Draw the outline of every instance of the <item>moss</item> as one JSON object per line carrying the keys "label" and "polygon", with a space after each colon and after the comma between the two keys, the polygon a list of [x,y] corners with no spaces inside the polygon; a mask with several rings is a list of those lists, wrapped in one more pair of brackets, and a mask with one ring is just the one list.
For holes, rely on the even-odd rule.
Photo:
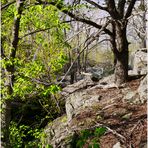
{"label": "moss", "polygon": [[61,120],[61,122],[66,123],[67,121],[67,116],[64,116]]}
{"label": "moss", "polygon": [[53,124],[53,122],[49,122],[48,125],[48,126],[52,126]]}
{"label": "moss", "polygon": [[99,105],[95,105],[91,107],[93,108],[92,109],[96,111],[101,110],[101,107]]}

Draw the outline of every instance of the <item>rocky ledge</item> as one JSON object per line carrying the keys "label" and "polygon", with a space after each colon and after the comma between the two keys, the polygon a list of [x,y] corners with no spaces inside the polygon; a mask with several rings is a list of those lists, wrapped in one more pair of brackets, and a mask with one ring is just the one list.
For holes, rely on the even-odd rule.
{"label": "rocky ledge", "polygon": [[[89,79],[82,80],[72,85],[65,87],[61,93],[65,98],[66,102],[66,114],[50,123],[45,129],[46,137],[45,141],[45,145],[48,144],[52,145],[55,148],[72,148],[76,147],[76,140],[79,136],[82,130],[92,130],[98,127],[105,127],[107,130],[104,135],[99,138],[98,142],[101,148],[126,148],[130,147],[139,148],[146,148],[147,134],[146,130],[147,122],[147,104],[146,106],[147,98],[147,75],[140,78],[141,79],[132,80],[121,86],[116,86],[113,82],[113,75],[94,83]],[[84,148],[87,148],[89,144],[93,139],[95,137],[90,137],[83,145]]]}

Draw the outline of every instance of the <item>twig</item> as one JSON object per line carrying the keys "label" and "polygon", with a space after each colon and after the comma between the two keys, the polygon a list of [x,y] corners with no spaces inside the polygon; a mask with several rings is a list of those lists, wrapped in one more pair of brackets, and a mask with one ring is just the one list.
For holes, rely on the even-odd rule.
{"label": "twig", "polygon": [[129,138],[130,137],[135,129],[141,122],[140,120],[136,123],[138,124],[135,124],[131,131],[130,132]]}
{"label": "twig", "polygon": [[16,2],[15,0],[13,1],[8,3],[2,6],[1,7],[1,11],[6,8],[10,6],[12,4]]}
{"label": "twig", "polygon": [[116,105],[117,105],[117,103],[113,103],[113,104],[108,105],[103,108],[102,110],[108,109],[108,108],[113,106]]}
{"label": "twig", "polygon": [[47,113],[51,115],[50,116],[54,119],[54,118],[51,113],[51,112],[46,109],[46,107],[43,107],[45,106],[41,103],[40,99],[39,102],[40,104]]}
{"label": "twig", "polygon": [[23,117],[23,116],[22,114],[17,124],[17,127],[19,125]]}

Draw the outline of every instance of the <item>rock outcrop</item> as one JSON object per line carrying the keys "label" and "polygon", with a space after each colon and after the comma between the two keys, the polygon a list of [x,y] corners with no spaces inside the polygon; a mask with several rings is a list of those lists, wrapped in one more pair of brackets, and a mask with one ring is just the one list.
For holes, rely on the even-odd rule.
{"label": "rock outcrop", "polygon": [[[75,147],[76,143],[75,138],[77,139],[81,130],[88,129],[93,129],[97,127],[102,126],[109,127],[110,130],[103,136],[100,138],[99,143],[101,148],[115,148],[119,146],[125,148],[132,144],[133,147],[137,147],[144,148],[146,144],[146,130],[147,120],[146,122],[147,115],[146,111],[147,89],[147,76],[143,77],[144,78],[134,80],[119,88],[110,84],[114,84],[113,75],[102,79],[96,83],[92,82],[90,78],[82,80],[72,85],[65,87],[61,93],[65,97],[66,105],[66,114],[56,119],[45,128],[45,132],[47,137],[45,139],[45,144],[49,144],[53,146],[53,148],[70,148]],[[130,136],[130,142],[128,140]],[[138,140],[137,137],[141,137]]]}
{"label": "rock outcrop", "polygon": [[146,103],[147,99],[147,83],[148,75],[146,75],[140,83],[140,84],[137,90],[134,90],[134,91],[129,88],[129,87],[124,90],[123,91],[125,95],[124,96],[123,100],[129,102],[133,104],[133,103],[136,104],[141,104]]}
{"label": "rock outcrop", "polygon": [[132,68],[133,69],[129,71],[129,74],[133,74],[131,75],[138,74],[146,74],[147,72],[147,49],[140,49],[136,51],[137,52],[132,53],[130,61],[130,65]]}
{"label": "rock outcrop", "polygon": [[85,91],[78,91],[80,92],[76,92],[70,95],[69,96],[66,100],[66,112],[68,120],[69,121],[71,121],[73,117],[77,114],[81,113],[81,111],[88,107],[92,108],[90,107],[97,105],[95,104],[99,103],[99,101],[101,97],[100,95],[96,95],[90,94],[90,95]]}
{"label": "rock outcrop", "polygon": [[52,145],[53,148],[68,148],[68,147],[70,148],[72,140],[73,134],[74,136],[74,131],[72,131],[68,125],[67,118],[66,114],[65,116],[64,114],[63,116],[56,119],[51,123],[49,123],[45,129],[45,131],[47,138],[45,140],[45,145],[48,144]]}

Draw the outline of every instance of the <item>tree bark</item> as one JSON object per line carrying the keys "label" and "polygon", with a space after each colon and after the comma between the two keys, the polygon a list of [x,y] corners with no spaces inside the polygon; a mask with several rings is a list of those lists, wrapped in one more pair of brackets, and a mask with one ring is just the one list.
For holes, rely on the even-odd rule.
{"label": "tree bark", "polygon": [[114,55],[114,60],[115,72],[114,70],[115,78],[115,82],[118,86],[119,85],[123,83],[127,82],[128,78],[128,40],[127,42],[126,32],[127,22],[115,21],[117,22],[112,22],[113,32],[113,36],[111,38],[112,44],[112,48]]}
{"label": "tree bark", "polygon": [[128,51],[123,51],[120,53],[116,54],[117,59],[115,67],[115,72],[114,70],[115,76],[115,82],[118,86],[119,85],[123,83],[127,82],[128,78]]}
{"label": "tree bark", "polygon": [[4,129],[4,131],[3,129],[5,147],[7,148],[11,148],[10,137],[10,130],[11,114],[11,102],[13,98],[12,99],[13,89],[14,79],[15,67],[14,60],[16,56],[17,47],[18,47],[19,38],[19,34],[20,22],[21,16],[23,9],[24,0],[16,0],[17,8],[17,15],[14,20],[13,36],[11,50],[10,55],[8,59],[11,60],[12,64],[7,66],[5,71],[6,81],[7,94],[6,98],[3,98],[5,103],[3,107],[4,108],[3,121],[4,119],[3,124],[5,125],[2,125]]}

